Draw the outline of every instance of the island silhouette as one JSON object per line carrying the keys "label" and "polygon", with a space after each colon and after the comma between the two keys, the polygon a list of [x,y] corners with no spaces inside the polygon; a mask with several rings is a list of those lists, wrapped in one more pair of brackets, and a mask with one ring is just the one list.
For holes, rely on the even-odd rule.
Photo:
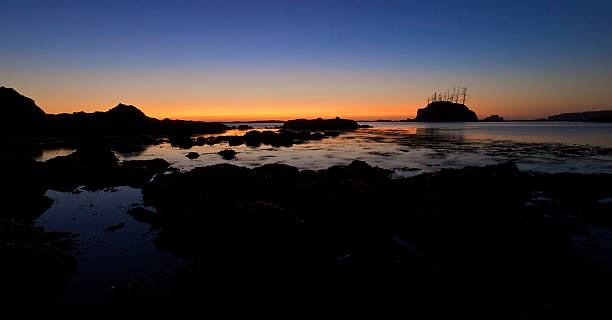
{"label": "island silhouette", "polygon": [[418,109],[415,121],[428,122],[464,122],[479,121],[476,113],[463,104],[447,101],[436,101],[431,103],[430,103],[424,108]]}

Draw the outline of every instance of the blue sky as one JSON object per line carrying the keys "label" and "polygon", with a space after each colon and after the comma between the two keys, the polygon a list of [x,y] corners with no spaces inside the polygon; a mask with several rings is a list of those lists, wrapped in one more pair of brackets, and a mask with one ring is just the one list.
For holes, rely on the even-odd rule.
{"label": "blue sky", "polygon": [[[190,106],[178,104],[177,115],[204,116],[226,104],[239,111],[248,110],[248,100],[257,101],[258,114],[265,105],[264,97],[274,100],[270,91],[275,91],[290,111],[292,99],[312,101],[315,112],[317,103],[346,112],[358,97],[371,103],[371,113],[386,115],[389,107],[412,109],[432,91],[463,84],[471,88],[475,107],[487,111],[505,110],[516,117],[536,116],[569,108],[609,107],[612,66],[612,1],[396,1],[3,1],[0,13],[0,83],[27,93],[53,112],[101,107],[118,99],[132,99],[150,106],[153,113],[161,115],[159,101],[172,102],[172,92],[166,92],[156,100],[153,94],[161,84],[152,84],[149,89],[143,88],[151,78],[172,81],[172,88],[187,88],[200,81],[206,94],[191,94]],[[303,81],[295,81],[294,86],[311,86],[311,90],[288,88],[278,78],[285,74],[305,74]],[[343,97],[336,97],[324,87],[318,95],[316,84],[330,78],[338,79],[337,86]],[[244,107],[239,107],[240,102],[228,96],[232,103],[224,104],[224,95],[231,95],[232,90],[244,93]],[[503,92],[516,91],[523,100],[513,97],[512,105],[523,104],[513,111]],[[398,81],[395,91],[388,92],[383,88],[393,80]],[[117,78],[131,80],[116,88],[110,82]],[[294,113],[305,113],[309,107],[300,103]],[[186,90],[178,90],[175,97],[179,103]],[[372,84],[371,95],[363,93],[368,83]],[[384,93],[393,98],[375,100]],[[359,106],[359,114],[365,112],[366,106]],[[222,82],[210,87],[215,78]]]}

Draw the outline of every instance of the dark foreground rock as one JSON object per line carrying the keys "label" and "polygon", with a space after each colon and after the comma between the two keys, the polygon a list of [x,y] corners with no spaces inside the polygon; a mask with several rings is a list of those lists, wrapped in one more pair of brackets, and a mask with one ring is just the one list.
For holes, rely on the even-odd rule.
{"label": "dark foreground rock", "polygon": [[12,220],[0,219],[0,256],[2,260],[0,267],[0,281],[2,281],[3,303],[3,310],[8,314],[19,311],[22,316],[34,305],[41,306],[53,301],[54,297],[62,294],[70,277],[76,268],[76,259],[70,252],[73,246],[66,233],[52,232],[45,232],[42,227],[35,227],[30,220]]}
{"label": "dark foreground rock", "polygon": [[[156,209],[133,208],[127,213],[156,229],[155,244],[159,248],[193,263],[177,272],[168,303],[194,303],[208,297],[236,299],[236,291],[247,295],[251,300],[288,299],[300,302],[306,296],[352,302],[382,298],[423,308],[442,307],[456,310],[489,309],[532,313],[544,310],[563,313],[605,306],[611,295],[607,289],[612,283],[610,248],[598,242],[593,230],[612,228],[612,205],[611,176],[570,174],[534,175],[521,173],[513,163],[458,169],[447,169],[406,179],[390,179],[391,171],[371,166],[361,161],[316,171],[302,170],[284,164],[270,164],[252,169],[226,164],[195,168],[187,172],[171,171],[164,160],[119,162],[109,149],[83,149],[70,155],[43,162],[4,162],[35,177],[38,187],[23,190],[22,202],[42,197],[48,187],[67,189],[79,185],[100,187],[131,184],[141,186],[145,204]],[[3,256],[14,257],[22,251],[35,257],[14,260],[29,263],[23,270],[58,279],[66,279],[70,273],[71,259],[54,235],[45,235],[26,226],[14,227],[21,231],[0,232],[0,248]],[[15,214],[2,221],[10,228],[19,214]],[[58,257],[56,264],[39,262],[50,256]],[[36,269],[40,265],[51,266],[43,271]],[[261,287],[272,293],[261,296]],[[56,248],[47,252],[35,248]],[[10,181],[19,183],[14,174]]]}
{"label": "dark foreground rock", "polygon": [[[160,176],[143,189],[145,202],[157,209],[157,213],[140,215],[145,222],[150,217],[159,230],[155,242],[158,247],[181,257],[198,261],[177,278],[178,295],[190,296],[205,286],[214,292],[228,285],[238,286],[263,285],[295,293],[296,288],[325,288],[321,296],[338,294],[343,297],[369,296],[381,289],[399,299],[414,299],[465,308],[481,307],[488,308],[512,307],[515,311],[530,312],[547,308],[558,311],[603,302],[594,290],[600,282],[612,285],[610,267],[584,260],[581,254],[573,250],[572,235],[582,233],[582,223],[567,218],[579,214],[580,221],[605,225],[609,220],[604,213],[611,206],[597,201],[611,196],[609,191],[596,188],[612,181],[609,175],[578,175],[574,177],[559,175],[525,175],[511,163],[493,166],[443,170],[406,179],[394,180],[388,177],[391,172],[354,160],[349,166],[336,166],[317,171],[303,170],[284,165],[268,165],[252,169],[225,164],[198,168],[188,172]],[[536,191],[539,197],[557,199],[544,205],[530,205]],[[576,183],[593,185],[582,192]]]}
{"label": "dark foreground rock", "polygon": [[416,121],[431,122],[463,122],[478,121],[476,113],[464,105],[447,101],[437,101],[429,104],[424,108],[417,109],[417,114]]}

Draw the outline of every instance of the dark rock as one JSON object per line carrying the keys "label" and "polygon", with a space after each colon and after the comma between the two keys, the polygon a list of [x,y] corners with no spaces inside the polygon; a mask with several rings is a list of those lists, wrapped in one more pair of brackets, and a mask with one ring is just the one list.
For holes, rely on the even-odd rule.
{"label": "dark rock", "polygon": [[13,221],[0,219],[0,256],[2,260],[0,267],[0,280],[2,284],[2,289],[6,294],[2,297],[5,310],[9,312],[13,310],[23,313],[32,304],[43,305],[52,301],[63,293],[70,278],[76,267],[76,259],[70,252],[74,246],[67,233],[53,232],[45,232],[43,228],[34,226],[32,221]]}
{"label": "dark rock", "polygon": [[[497,299],[511,295],[515,308],[536,309],[545,301],[587,300],[579,296],[590,286],[579,280],[584,274],[594,275],[589,281],[611,283],[608,271],[585,263],[581,255],[573,256],[572,233],[585,222],[607,225],[610,205],[597,201],[612,197],[607,186],[612,178],[607,175],[528,175],[521,173],[513,163],[458,169],[447,169],[406,179],[389,179],[390,171],[373,167],[362,161],[354,161],[350,164],[316,171],[304,170],[281,164],[271,164],[252,169],[224,164],[159,176],[143,189],[144,202],[157,208],[157,213],[142,214],[148,218],[153,217],[158,231],[154,242],[161,249],[199,262],[184,281],[196,291],[205,285],[225,285],[232,279],[242,283],[263,277],[268,285],[283,283],[297,274],[305,283],[328,288],[331,280],[347,285],[359,279],[359,287],[343,294],[365,294],[364,283],[384,283],[385,288],[405,299],[408,284],[419,293],[443,290],[451,292],[469,285],[477,289],[475,293],[452,293],[452,300],[486,299],[493,292]],[[530,199],[535,189],[553,200],[527,208],[524,203]],[[515,293],[524,292],[517,303]],[[575,273],[576,267],[586,272]],[[435,279],[434,285],[425,279]]]}
{"label": "dark rock", "polygon": [[122,164],[123,168],[129,170],[144,169],[152,173],[161,173],[165,171],[169,168],[170,164],[165,160],[160,158],[156,158],[151,160],[131,160],[123,161]]}
{"label": "dark rock", "polygon": [[0,109],[3,113],[0,119],[0,134],[5,137],[17,137],[21,136],[28,137],[35,136],[40,131],[40,127],[44,125],[46,115],[42,109],[36,105],[33,100],[18,93],[15,89],[0,86]]}
{"label": "dark rock", "polygon": [[596,122],[612,122],[612,110],[605,110],[601,111],[594,111],[571,113],[565,113],[557,115],[550,116],[545,120],[552,121],[573,121]]}
{"label": "dark rock", "polygon": [[41,215],[44,211],[50,207],[53,201],[44,195],[47,189],[44,169],[41,163],[25,157],[0,157],[0,166],[3,170],[0,174],[0,203],[2,203],[4,209],[0,211],[0,219],[19,219],[32,220]]}
{"label": "dark rock", "polygon": [[238,125],[237,128],[239,130],[249,130],[254,128],[248,125]]}
{"label": "dark rock", "polygon": [[261,166],[254,169],[256,173],[260,176],[267,182],[275,184],[286,185],[291,184],[295,184],[300,181],[300,177],[299,170],[295,167],[290,166],[285,164],[268,164]]}
{"label": "dark rock", "polygon": [[500,115],[492,115],[480,121],[487,122],[499,122],[504,121],[504,118],[499,116]]}
{"label": "dark rock", "polygon": [[85,185],[88,189],[97,190],[109,187],[125,185],[139,188],[146,184],[155,175],[166,171],[169,167],[169,163],[162,159],[125,161],[119,165],[118,160],[108,147],[93,144],[81,147],[69,155],[56,157],[48,160],[41,165],[43,171],[42,180],[48,188],[63,191],[70,191],[81,185]]}
{"label": "dark rock", "polygon": [[154,212],[142,207],[134,207],[136,208],[131,208],[127,213],[131,215],[136,221],[149,223],[150,225],[154,226],[154,227],[159,225],[160,221],[159,220],[159,216]]}
{"label": "dark rock", "polygon": [[60,156],[47,160],[43,166],[49,188],[64,191],[69,191],[80,185],[84,184],[93,189],[103,188],[111,181],[117,179],[118,160],[113,153],[108,147],[93,143],[82,146],[73,153],[65,156]]}
{"label": "dark rock", "polygon": [[225,159],[228,160],[233,159],[237,153],[236,151],[230,149],[226,149],[219,152],[217,153],[220,155]]}
{"label": "dark rock", "polygon": [[314,132],[316,133],[311,134],[310,139],[313,140],[322,140],[324,137],[324,135],[318,132]]}
{"label": "dark rock", "polygon": [[178,147],[184,149],[189,149],[195,145],[195,141],[190,136],[186,135],[174,135],[169,137],[169,141],[172,146]]}
{"label": "dark rock", "polygon": [[190,159],[195,159],[199,157],[200,155],[199,153],[195,152],[190,152],[185,156]]}
{"label": "dark rock", "polygon": [[125,223],[121,223],[107,227],[105,231],[108,232],[114,232],[118,230],[123,229],[125,227]]}
{"label": "dark rock", "polygon": [[0,105],[5,113],[2,119],[0,129],[5,134],[17,137],[32,137],[41,138],[106,136],[158,134],[171,135],[182,135],[200,133],[220,133],[226,131],[228,127],[220,123],[215,123],[166,119],[160,120],[149,117],[135,107],[130,105],[120,104],[106,112],[95,112],[91,113],[77,112],[70,114],[45,114],[43,110],[35,105],[33,100],[21,95],[11,88],[0,87]]}
{"label": "dark rock", "polygon": [[282,128],[284,129],[297,130],[348,130],[357,129],[359,126],[356,121],[352,120],[336,118],[334,119],[323,119],[320,118],[311,120],[302,119],[290,120],[285,122]]}
{"label": "dark rock", "polygon": [[416,121],[431,122],[461,122],[478,121],[477,115],[467,107],[465,105],[446,101],[439,101],[428,104],[427,108],[418,109],[417,114]]}
{"label": "dark rock", "polygon": [[244,138],[240,136],[228,136],[227,139],[229,146],[238,146],[244,144]]}
{"label": "dark rock", "polygon": [[118,173],[114,175],[115,179],[107,181],[107,186],[111,186],[128,185],[137,188],[141,188],[152,179],[155,175],[163,173],[169,170],[173,170],[173,168],[169,168],[170,164],[166,161],[159,158],[149,160],[139,160],[123,161],[117,171]]}
{"label": "dark rock", "polygon": [[2,111],[2,119],[9,121],[25,122],[43,118],[45,116],[45,112],[41,108],[37,106],[33,100],[20,94],[12,88],[0,86],[0,108]]}

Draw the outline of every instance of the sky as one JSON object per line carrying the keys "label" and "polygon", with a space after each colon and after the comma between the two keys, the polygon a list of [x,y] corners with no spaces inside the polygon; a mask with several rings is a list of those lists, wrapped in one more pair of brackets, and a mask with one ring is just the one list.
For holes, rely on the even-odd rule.
{"label": "sky", "polygon": [[433,92],[460,86],[468,87],[467,105],[482,118],[496,113],[508,119],[533,119],[564,112],[612,109],[612,1],[339,1],[230,1],[57,1],[0,0],[0,85],[11,87],[31,98],[48,113],[106,110],[120,103],[133,104],[152,117],[219,121],[335,117],[358,119],[412,119]]}

